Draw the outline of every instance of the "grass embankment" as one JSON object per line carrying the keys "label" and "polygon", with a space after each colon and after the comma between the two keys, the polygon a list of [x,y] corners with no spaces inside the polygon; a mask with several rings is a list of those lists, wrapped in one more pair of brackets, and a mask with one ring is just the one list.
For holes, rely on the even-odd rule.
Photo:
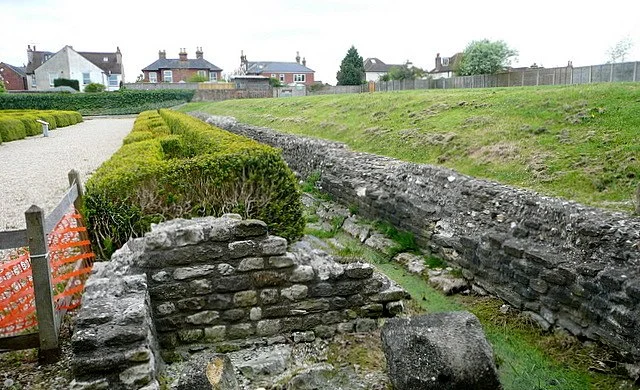
{"label": "grass embankment", "polygon": [[451,90],[429,90],[347,95],[330,95],[298,98],[229,100],[215,103],[191,103],[180,110],[185,111],[202,110],[213,114],[234,116],[241,122],[270,127],[285,132],[324,138],[344,142],[355,150],[385,155],[408,161],[442,165],[466,174],[573,200],[594,206],[627,211],[633,211],[633,193],[640,180],[640,83],[617,83],[573,86]]}

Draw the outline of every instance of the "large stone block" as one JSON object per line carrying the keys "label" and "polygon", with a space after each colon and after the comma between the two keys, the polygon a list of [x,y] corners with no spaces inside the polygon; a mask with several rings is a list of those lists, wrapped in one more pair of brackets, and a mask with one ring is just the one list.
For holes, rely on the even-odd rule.
{"label": "large stone block", "polygon": [[387,358],[389,374],[395,390],[462,389],[493,390],[502,388],[499,381],[492,350],[483,333],[481,325],[473,314],[466,312],[453,312],[451,313],[438,313],[409,318],[396,318],[388,320],[383,327],[382,332],[383,349]]}

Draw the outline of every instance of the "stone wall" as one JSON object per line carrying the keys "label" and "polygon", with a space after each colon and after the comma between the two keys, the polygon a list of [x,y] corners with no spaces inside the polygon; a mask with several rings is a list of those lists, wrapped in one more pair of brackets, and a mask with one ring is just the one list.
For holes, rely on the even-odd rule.
{"label": "stone wall", "polygon": [[544,327],[559,326],[576,335],[602,341],[640,359],[640,220],[623,213],[610,212],[470,177],[442,167],[409,163],[370,154],[352,152],[343,144],[279,133],[269,129],[239,124],[233,118],[213,117],[203,114],[193,114],[220,127],[282,149],[283,155],[291,168],[304,177],[315,171],[322,172],[320,183],[322,189],[344,204],[357,207],[361,215],[369,218],[386,220],[414,234],[419,243],[448,260],[462,267],[464,276],[478,289],[486,291],[527,312]]}
{"label": "stone wall", "polygon": [[[311,248],[287,254],[287,240],[269,235],[265,223],[257,220],[241,220],[238,215],[227,215],[221,218],[178,219],[156,225],[144,237],[131,240],[113,255],[109,263],[98,266],[88,282],[73,340],[76,357],[75,374],[81,383],[104,382],[112,388],[135,389],[153,384],[161,348],[164,356],[195,344],[211,344],[250,339],[263,343],[275,337],[289,336],[296,341],[312,341],[317,337],[328,338],[339,332],[370,331],[378,326],[377,318],[396,315],[403,310],[402,300],[408,297],[407,293],[365,263],[338,264],[325,253]],[[156,333],[160,349],[155,346]]]}

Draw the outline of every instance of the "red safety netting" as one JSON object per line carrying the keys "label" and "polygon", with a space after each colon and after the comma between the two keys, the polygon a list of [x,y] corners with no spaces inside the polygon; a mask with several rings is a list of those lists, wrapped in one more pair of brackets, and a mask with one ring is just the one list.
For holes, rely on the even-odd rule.
{"label": "red safety netting", "polygon": [[[77,211],[73,210],[61,219],[53,230],[48,236],[49,262],[52,273],[51,277],[56,309],[62,311],[71,310],[79,306],[85,281],[89,274],[95,257],[92,251],[87,231],[82,222],[82,217]],[[37,324],[31,266],[28,248],[19,248],[8,251],[0,260],[0,337],[16,335],[35,328]]]}

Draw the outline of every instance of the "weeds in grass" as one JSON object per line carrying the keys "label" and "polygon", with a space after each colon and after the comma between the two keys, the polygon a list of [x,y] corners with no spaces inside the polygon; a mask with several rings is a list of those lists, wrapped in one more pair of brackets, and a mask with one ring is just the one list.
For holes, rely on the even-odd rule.
{"label": "weeds in grass", "polygon": [[374,228],[382,233],[397,244],[389,250],[389,259],[400,253],[407,252],[416,252],[419,248],[416,243],[414,235],[412,233],[398,230],[391,224],[385,221],[379,221],[374,224]]}
{"label": "weeds in grass", "polygon": [[431,269],[442,268],[446,267],[446,264],[444,260],[438,257],[430,255],[425,258],[424,263],[427,268]]}

